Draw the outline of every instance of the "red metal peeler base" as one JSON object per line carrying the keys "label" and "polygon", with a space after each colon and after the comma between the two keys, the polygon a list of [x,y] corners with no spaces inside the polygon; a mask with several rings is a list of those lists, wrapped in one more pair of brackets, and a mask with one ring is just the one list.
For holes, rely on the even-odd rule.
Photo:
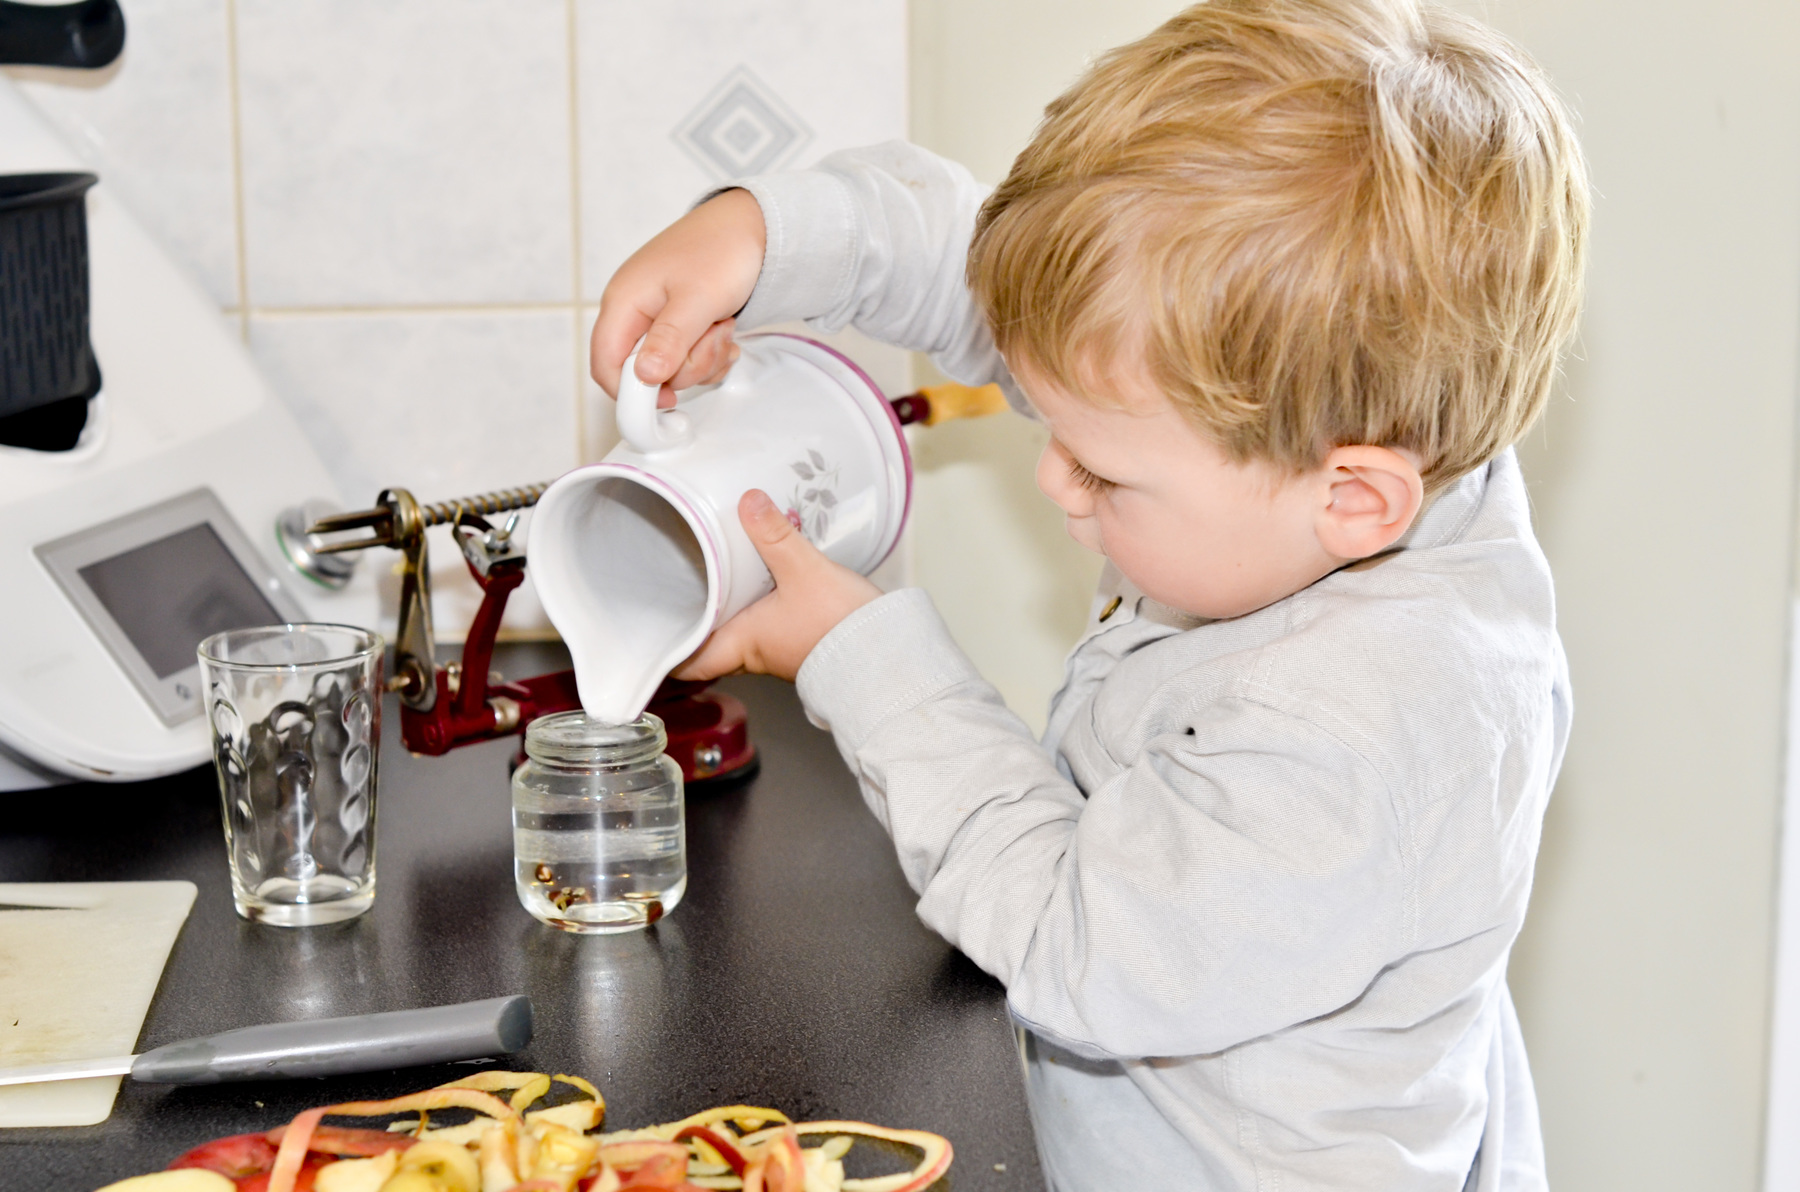
{"label": "red metal peeler base", "polygon": [[[395,637],[395,659],[390,687],[400,698],[402,743],[415,755],[440,756],[460,746],[523,733],[533,719],[581,708],[572,669],[509,682],[489,668],[507,600],[524,581],[527,558],[513,549],[510,526],[497,531],[467,502],[420,508],[404,490],[388,490],[375,510],[324,520],[309,533],[369,525],[376,535],[347,544],[352,550],[382,544],[400,549],[405,557],[401,614]],[[689,783],[718,782],[748,775],[757,760],[742,703],[728,694],[708,690],[708,684],[665,680],[647,708],[665,723],[668,753]],[[484,594],[466,637],[460,661],[437,665],[431,628],[424,529],[449,521],[471,574]],[[534,490],[519,490],[491,500],[487,507],[516,508],[536,498]]]}

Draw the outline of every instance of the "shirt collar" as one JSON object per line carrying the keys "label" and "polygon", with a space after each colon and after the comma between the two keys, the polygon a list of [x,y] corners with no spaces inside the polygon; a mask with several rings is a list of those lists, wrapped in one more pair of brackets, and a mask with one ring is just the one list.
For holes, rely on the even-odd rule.
{"label": "shirt collar", "polygon": [[1105,564],[1091,615],[1090,632],[1101,632],[1140,619],[1180,631],[1206,624],[1209,619],[1193,615],[1148,597],[1127,579],[1109,559]]}

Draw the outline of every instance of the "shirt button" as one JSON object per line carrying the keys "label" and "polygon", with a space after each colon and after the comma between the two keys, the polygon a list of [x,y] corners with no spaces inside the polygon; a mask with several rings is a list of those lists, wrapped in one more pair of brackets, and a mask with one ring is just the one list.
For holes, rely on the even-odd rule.
{"label": "shirt button", "polygon": [[1103,623],[1110,619],[1122,604],[1122,595],[1115,595],[1100,614],[1098,620],[1099,622]]}

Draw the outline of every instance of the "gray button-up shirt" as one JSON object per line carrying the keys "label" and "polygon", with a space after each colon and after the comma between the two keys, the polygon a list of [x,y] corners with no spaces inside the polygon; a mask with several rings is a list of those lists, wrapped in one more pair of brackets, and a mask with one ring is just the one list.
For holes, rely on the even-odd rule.
{"label": "gray button-up shirt", "polygon": [[[1109,568],[1039,742],[962,655],[922,591],[893,592],[847,618],[813,650],[797,680],[809,714],[832,731],[872,810],[893,838],[922,919],[1004,983],[1023,1034],[1028,1090],[1043,1161],[1055,1189],[1533,1189],[1545,1186],[1536,1105],[1504,969],[1525,912],[1544,808],[1568,737],[1569,691],[1547,564],[1532,534],[1522,478],[1510,450],[1442,492],[1397,546],[1245,617],[1205,623],[1152,602]],[[930,352],[959,380],[1009,380],[962,282],[962,264],[981,191],[963,170],[910,146],[892,144],[830,157],[815,170],[746,180],[770,227],[764,270],[743,322],[805,317]]]}

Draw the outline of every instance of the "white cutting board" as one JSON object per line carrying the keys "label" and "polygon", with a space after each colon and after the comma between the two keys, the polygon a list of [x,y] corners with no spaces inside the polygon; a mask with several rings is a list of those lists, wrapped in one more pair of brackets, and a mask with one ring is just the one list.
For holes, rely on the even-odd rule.
{"label": "white cutting board", "polygon": [[[197,887],[186,881],[104,883],[0,883],[0,904],[63,909],[0,910],[0,1068],[132,1054],[168,955],[194,901]],[[92,1125],[108,1118],[122,1077],[115,1076],[0,1088],[0,1127]]]}

